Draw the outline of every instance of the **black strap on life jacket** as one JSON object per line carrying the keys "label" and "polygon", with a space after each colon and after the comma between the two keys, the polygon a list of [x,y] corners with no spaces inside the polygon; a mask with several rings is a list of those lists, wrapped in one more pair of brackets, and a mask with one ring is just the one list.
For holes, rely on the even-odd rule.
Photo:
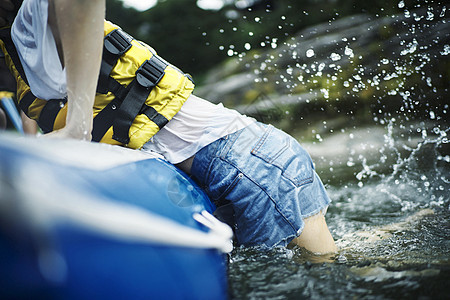
{"label": "black strap on life jacket", "polygon": [[98,93],[106,94],[108,91],[108,82],[110,74],[112,70],[121,56],[131,48],[132,44],[131,45],[132,38],[127,34],[120,29],[115,29],[105,36],[104,41],[104,46],[102,59],[97,90]]}
{"label": "black strap on life jacket", "polygon": [[[53,131],[54,125],[55,120],[58,114],[61,109],[67,101],[66,97],[64,99],[54,99],[47,101],[45,105],[41,111],[39,117],[36,121],[44,133],[47,133]],[[0,38],[4,43],[6,49],[16,69],[24,82],[29,86],[28,80],[21,64],[19,56],[11,38],[10,27],[5,27],[0,30]],[[19,102],[18,104],[21,110],[28,116],[29,107],[36,101],[37,97],[30,91],[25,94]]]}
{"label": "black strap on life jacket", "polygon": [[44,133],[47,133],[53,131],[56,118],[59,112],[64,106],[67,101],[67,97],[62,99],[55,99],[47,100],[47,101],[40,114],[38,123],[39,127],[43,130]]}
{"label": "black strap on life jacket", "polygon": [[134,120],[138,114],[144,114],[160,128],[167,124],[168,120],[153,108],[144,104],[153,88],[157,85],[164,75],[164,70],[169,64],[155,54],[148,60],[144,62],[136,72],[136,78],[126,87],[122,85],[110,75],[111,71],[117,63],[118,59],[131,47],[131,37],[122,31],[117,29],[106,36],[101,69],[97,90],[98,93],[103,93],[112,92],[116,98],[98,113],[94,120],[92,135],[92,141],[99,142],[111,126],[113,126],[113,139],[125,144],[129,144],[129,130]]}
{"label": "black strap on life jacket", "polygon": [[[136,77],[130,85],[130,89],[121,106],[113,125],[113,139],[125,144],[128,144],[129,140],[129,130],[135,118],[141,111],[152,89],[157,85],[164,75],[164,71],[168,64],[154,54],[150,59],[144,62],[136,72]],[[160,128],[165,125],[159,122],[157,123],[162,116],[153,109],[155,114],[156,115],[149,119],[156,123]]]}

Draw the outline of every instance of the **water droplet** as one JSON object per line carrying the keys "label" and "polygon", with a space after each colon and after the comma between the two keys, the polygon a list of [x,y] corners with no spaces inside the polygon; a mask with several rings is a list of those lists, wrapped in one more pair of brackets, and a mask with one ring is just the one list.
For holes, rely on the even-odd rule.
{"label": "water droplet", "polygon": [[440,14],[440,17],[444,17],[445,16],[446,8],[445,6],[444,6]]}
{"label": "water droplet", "polygon": [[405,6],[405,4],[403,0],[399,2],[398,5],[399,8],[404,8]]}
{"label": "water droplet", "polygon": [[320,90],[326,100],[327,99],[329,98],[329,92],[328,90],[323,88],[324,89],[320,89]]}
{"label": "water droplet", "polygon": [[334,61],[339,61],[341,59],[341,55],[340,55],[336,53],[331,53],[330,58]]}
{"label": "water droplet", "polygon": [[450,45],[446,44],[445,46],[444,44],[444,48],[442,52],[439,53],[442,55],[449,55],[450,53]]}
{"label": "water droplet", "polygon": [[350,57],[353,57],[354,55],[353,50],[347,46],[346,45],[344,52],[344,54]]}
{"label": "water droplet", "polygon": [[418,43],[416,39],[415,38],[412,42],[407,45],[406,49],[403,50],[399,53],[403,56],[405,55],[414,53],[417,49]]}
{"label": "water droplet", "polygon": [[319,72],[323,71],[323,70],[325,67],[326,66],[325,63],[321,63],[320,65],[319,63],[318,70]]}
{"label": "water droplet", "polygon": [[427,136],[427,132],[424,128],[424,130],[422,130],[421,135],[422,133],[422,137],[424,140]]}
{"label": "water droplet", "polygon": [[274,49],[278,48],[277,47],[277,38],[273,38],[271,42],[271,47]]}
{"label": "water droplet", "polygon": [[306,56],[309,58],[314,56],[315,54],[313,49],[308,49],[306,52]]}

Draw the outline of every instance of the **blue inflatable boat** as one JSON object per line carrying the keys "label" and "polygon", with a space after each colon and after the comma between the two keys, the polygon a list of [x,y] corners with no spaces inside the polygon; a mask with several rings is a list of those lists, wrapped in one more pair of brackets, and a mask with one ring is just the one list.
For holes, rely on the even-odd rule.
{"label": "blue inflatable boat", "polygon": [[180,171],[163,160],[138,151],[108,145],[68,140],[20,137],[2,133],[0,140],[0,299],[36,299],[45,298],[70,299],[227,299],[226,254],[232,249],[230,228],[212,216],[214,207],[199,187]]}

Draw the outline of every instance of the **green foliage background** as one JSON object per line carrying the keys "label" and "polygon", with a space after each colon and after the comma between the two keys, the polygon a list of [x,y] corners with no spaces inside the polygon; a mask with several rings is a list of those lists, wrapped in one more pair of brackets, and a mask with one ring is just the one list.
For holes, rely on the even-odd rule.
{"label": "green foliage background", "polygon": [[[134,8],[125,8],[120,0],[107,0],[107,19],[119,25],[126,31],[135,37],[146,42],[156,49],[160,55],[186,72],[193,74],[197,82],[201,79],[204,72],[228,58],[230,54],[236,55],[244,51],[247,42],[254,49],[265,47],[270,47],[273,42],[281,43],[291,35],[308,26],[334,20],[344,16],[362,13],[368,13],[376,15],[383,14],[387,15],[397,13],[401,10],[398,6],[399,0],[373,0],[369,2],[365,1],[335,0],[278,0],[246,1],[255,3],[250,8],[238,9],[235,2],[224,0],[227,4],[219,11],[203,10],[196,5],[196,0],[159,0],[155,6],[145,12],[137,12]],[[406,5],[411,4],[415,0],[406,0]]]}

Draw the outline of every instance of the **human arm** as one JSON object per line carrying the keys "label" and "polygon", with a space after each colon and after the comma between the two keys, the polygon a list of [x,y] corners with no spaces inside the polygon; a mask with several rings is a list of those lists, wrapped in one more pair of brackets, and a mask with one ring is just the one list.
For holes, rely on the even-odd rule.
{"label": "human arm", "polygon": [[68,103],[68,108],[65,128],[50,133],[51,136],[91,140],[91,134],[93,118],[93,107],[100,68],[103,44],[103,31],[105,11],[105,0],[49,0],[49,22],[60,50],[60,58],[66,70]]}

